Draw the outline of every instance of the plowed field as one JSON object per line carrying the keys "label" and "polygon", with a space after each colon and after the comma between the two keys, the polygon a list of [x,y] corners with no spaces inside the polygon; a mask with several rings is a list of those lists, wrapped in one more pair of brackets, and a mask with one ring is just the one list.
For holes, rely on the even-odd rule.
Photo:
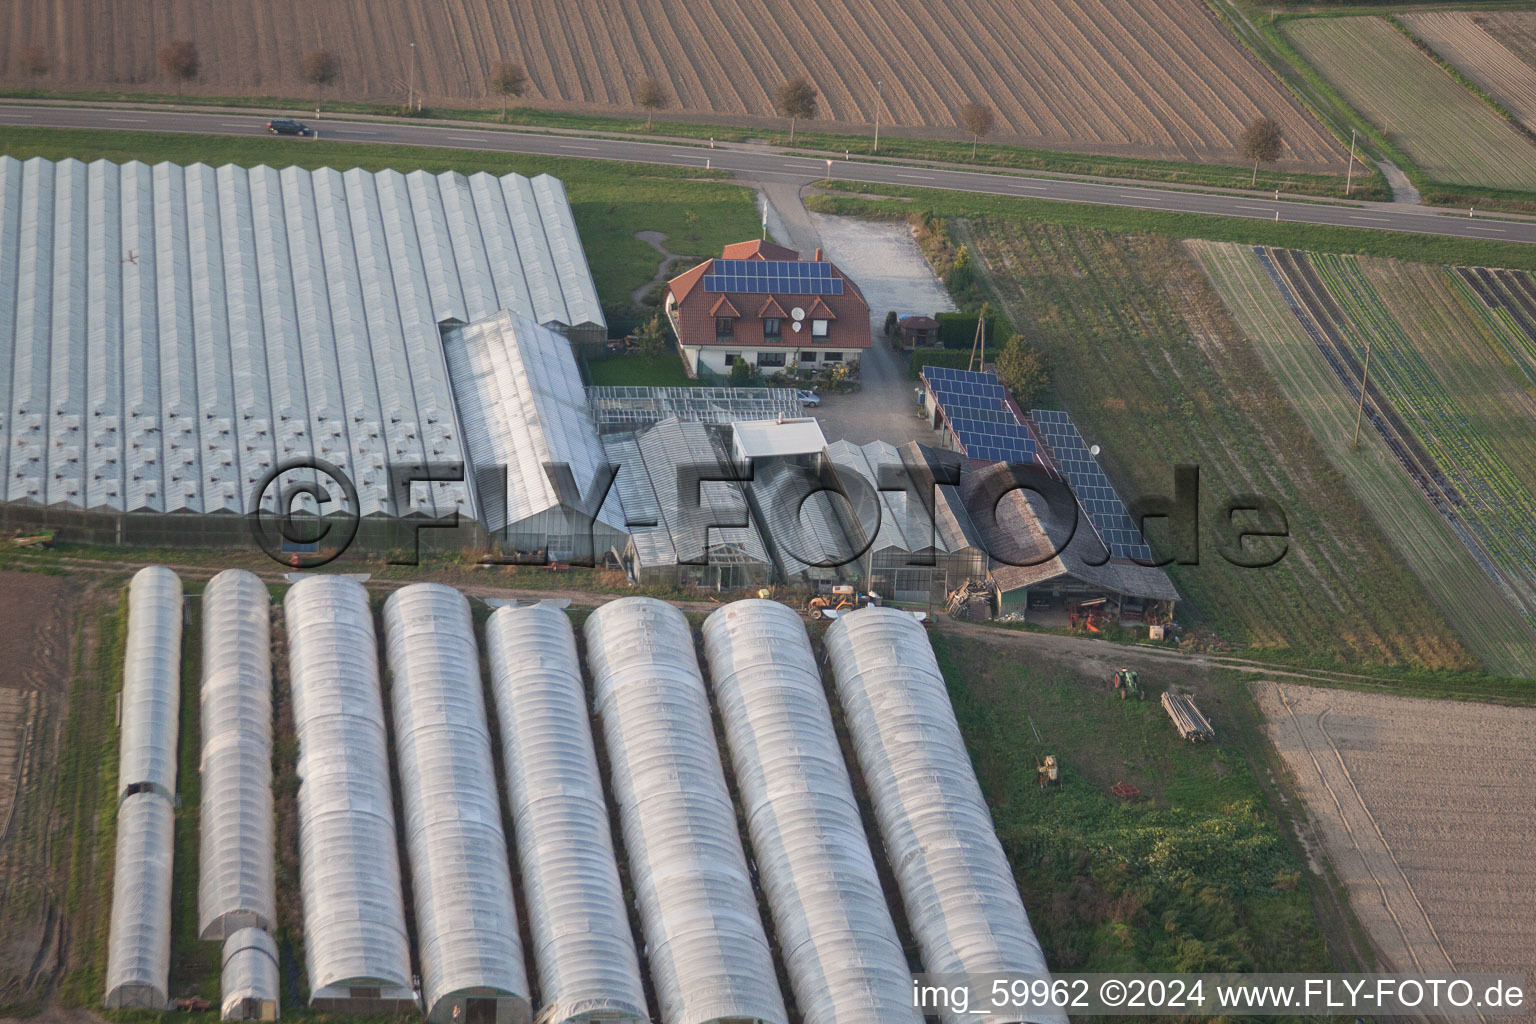
{"label": "plowed field", "polygon": [[[192,39],[202,55],[202,75],[186,89],[204,95],[301,97],[311,93],[300,72],[303,51],[322,45],[338,54],[343,68],[331,95],[380,102],[404,101],[415,42],[415,83],[429,105],[495,105],[484,84],[487,70],[496,59],[516,59],[529,71],[528,102],[552,108],[632,111],[632,80],[647,73],[663,80],[674,113],[770,125],[773,88],[790,75],[807,74],[821,91],[823,120],[865,128],[880,103],[885,128],[959,137],[955,111],[973,98],[989,103],[998,112],[995,140],[1096,153],[1241,163],[1233,144],[1243,125],[1261,111],[1284,124],[1288,144],[1279,166],[1292,170],[1344,170],[1342,149],[1226,31],[1198,0],[1055,0],[1026,4],[997,0],[814,0],[633,0],[572,3],[559,0],[393,0],[172,0],[150,5],[126,5],[110,0],[0,0],[0,84],[10,87],[170,92],[174,86],[156,67],[156,49],[170,38]],[[44,47],[52,67],[36,79],[20,66],[19,54],[30,44]]]}
{"label": "plowed field", "polygon": [[1418,37],[1428,43],[1440,57],[1456,67],[1525,124],[1529,128],[1536,129],[1536,68],[1500,38],[1501,29],[1486,16],[1466,12],[1428,11],[1402,15],[1401,19]]}
{"label": "plowed field", "polygon": [[1308,818],[1387,970],[1428,973],[1452,971],[1526,972],[1536,956],[1536,925],[1529,910],[1536,891],[1536,868],[1527,853],[1536,836],[1529,808],[1529,779],[1536,765],[1529,738],[1536,721],[1533,709],[1434,701],[1263,682],[1254,687],[1273,743],[1285,762],[1306,805]]}

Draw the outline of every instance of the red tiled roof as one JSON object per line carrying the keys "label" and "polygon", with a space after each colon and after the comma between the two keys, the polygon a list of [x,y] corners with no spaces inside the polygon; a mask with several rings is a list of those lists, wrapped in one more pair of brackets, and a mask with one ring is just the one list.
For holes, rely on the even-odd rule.
{"label": "red tiled roof", "polygon": [[770,295],[760,309],[757,314],[759,318],[772,317],[782,319],[787,319],[788,315],[774,297]]}
{"label": "red tiled roof", "polygon": [[814,300],[807,314],[810,319],[826,319],[833,320],[837,319],[836,313],[831,310],[823,301],[821,297],[817,296]]}
{"label": "red tiled roof", "polygon": [[740,313],[730,301],[726,295],[722,294],[710,310],[711,315],[717,317],[721,316],[740,317]]}
{"label": "red tiled roof", "polygon": [[720,258],[731,259],[787,260],[792,261],[800,259],[798,251],[760,239],[726,245]]}

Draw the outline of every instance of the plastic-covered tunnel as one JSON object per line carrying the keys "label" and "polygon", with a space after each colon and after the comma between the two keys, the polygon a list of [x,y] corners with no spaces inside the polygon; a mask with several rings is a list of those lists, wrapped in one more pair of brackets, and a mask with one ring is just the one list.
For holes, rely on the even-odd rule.
{"label": "plastic-covered tunnel", "polygon": [[799,615],[785,605],[765,599],[731,602],[710,615],[703,628],[706,655],[756,859],[795,996],[805,1024],[843,1024],[854,1020],[889,1024],[921,1024],[922,1018],[913,1005],[911,972],[890,915],[837,738],[815,657]]}
{"label": "plastic-covered tunnel", "polygon": [[687,621],[677,609],[653,598],[629,597],[602,606],[585,621],[584,632],[631,874],[640,910],[652,979],[664,1024],[702,1024],[743,1021],[787,1024],[787,1016],[761,920],[713,733],[708,702]]}
{"label": "plastic-covered tunnel", "polygon": [[[858,760],[926,971],[931,974],[1019,974],[1047,976],[1047,965],[1021,900],[959,730],[942,675],[923,627],[908,613],[891,608],[871,607],[844,614],[826,631],[825,645]],[[946,1014],[944,1024],[1065,1024],[1065,1014]]]}
{"label": "plastic-covered tunnel", "polygon": [[581,1019],[618,1023],[649,1021],[636,948],[626,911],[570,617],[558,605],[543,602],[532,606],[499,608],[487,623],[487,644],[510,802],[541,997],[538,1020],[560,1024]]}
{"label": "plastic-covered tunnel", "polygon": [[385,604],[384,616],[395,738],[415,906],[415,921],[427,1012],[434,1024],[452,1024],[455,1020],[523,1024],[531,1015],[505,838],[482,690],[478,651],[468,601],[452,587],[427,583],[408,586],[394,593]]}
{"label": "plastic-covered tunnel", "polygon": [[415,1006],[401,886],[375,633],[366,590],[360,583],[340,576],[311,576],[298,580],[284,600],[294,718],[299,745],[299,825],[305,949],[311,1006],[355,1012],[378,1012]]}

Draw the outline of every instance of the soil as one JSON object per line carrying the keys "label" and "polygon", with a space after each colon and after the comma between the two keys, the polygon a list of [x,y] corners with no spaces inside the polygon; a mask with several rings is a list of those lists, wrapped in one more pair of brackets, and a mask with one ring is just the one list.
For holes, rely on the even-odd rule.
{"label": "soil", "polygon": [[1527,854],[1536,840],[1536,820],[1530,813],[1529,779],[1536,775],[1536,752],[1528,741],[1536,727],[1536,710],[1341,691],[1273,681],[1253,684],[1272,742],[1289,770],[1332,867],[1387,970],[1403,972],[1525,972],[1536,962],[1536,925],[1528,911],[1536,888],[1536,867]]}

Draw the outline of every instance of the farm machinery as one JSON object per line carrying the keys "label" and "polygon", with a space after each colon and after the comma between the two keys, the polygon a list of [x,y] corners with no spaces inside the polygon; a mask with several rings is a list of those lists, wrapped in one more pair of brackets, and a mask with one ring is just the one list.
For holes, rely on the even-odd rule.
{"label": "farm machinery", "polygon": [[1139,700],[1145,700],[1145,693],[1139,681],[1139,675],[1137,671],[1126,668],[1121,668],[1116,671],[1112,681],[1113,688],[1123,701],[1133,696]]}
{"label": "farm machinery", "polygon": [[1061,780],[1057,757],[1053,754],[1048,754],[1042,759],[1037,759],[1037,771],[1040,788],[1044,789],[1054,786],[1060,786]]}
{"label": "farm machinery", "polygon": [[1091,633],[1099,633],[1111,622],[1107,598],[1100,597],[1087,600],[1068,603],[1069,626],[1073,630],[1082,629]]}
{"label": "farm machinery", "polygon": [[817,594],[811,597],[807,603],[806,610],[812,619],[835,619],[843,612],[850,611],[870,605],[879,606],[882,602],[881,596],[873,591],[863,592],[848,584],[833,585],[829,594]]}

